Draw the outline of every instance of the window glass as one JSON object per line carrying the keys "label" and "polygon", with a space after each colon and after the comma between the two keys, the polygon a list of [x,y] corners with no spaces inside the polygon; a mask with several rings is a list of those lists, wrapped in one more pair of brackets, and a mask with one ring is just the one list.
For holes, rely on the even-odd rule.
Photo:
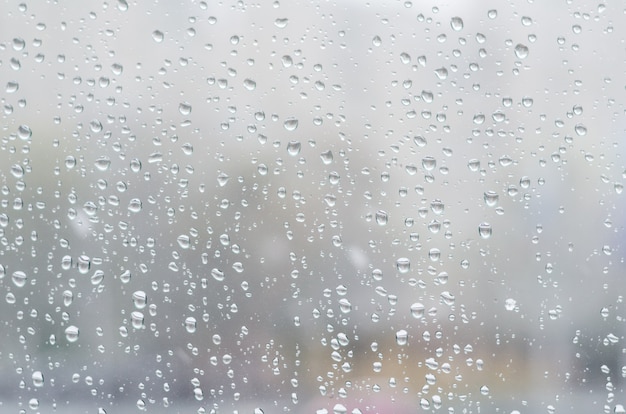
{"label": "window glass", "polygon": [[579,1],[443,2],[425,1],[109,1],[4,2],[0,28],[1,141],[0,148],[0,411],[11,412],[378,413],[441,412],[454,413],[511,413],[626,412],[624,194],[625,73],[623,3]]}

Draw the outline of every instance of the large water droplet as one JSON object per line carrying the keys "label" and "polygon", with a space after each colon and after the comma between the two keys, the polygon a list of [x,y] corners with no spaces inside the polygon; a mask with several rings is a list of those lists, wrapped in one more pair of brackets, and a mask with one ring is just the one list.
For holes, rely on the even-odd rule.
{"label": "large water droplet", "polygon": [[284,123],[284,128],[289,131],[293,131],[297,129],[298,125],[298,120],[294,118],[288,118]]}
{"label": "large water droplet", "polygon": [[181,114],[185,116],[190,114],[192,110],[192,105],[186,102],[184,102],[179,104],[178,109]]}
{"label": "large water droplet", "polygon": [[146,291],[138,290],[133,293],[132,298],[134,306],[138,309],[142,309],[146,307],[147,303],[147,294],[144,292]]}
{"label": "large water droplet", "polygon": [[397,344],[401,346],[405,346],[407,344],[408,340],[408,332],[403,329],[396,332],[396,340]]}
{"label": "large water droplet", "polygon": [[184,322],[185,328],[189,333],[193,333],[196,331],[197,327],[197,322],[195,318],[190,316],[185,319],[185,324]]}
{"label": "large water droplet", "polygon": [[378,210],[376,213],[376,220],[377,224],[383,226],[387,224],[388,222],[388,214],[386,211],[382,210]]}
{"label": "large water droplet", "polygon": [[408,273],[410,269],[410,260],[407,258],[403,257],[396,260],[396,267],[399,272],[405,274],[403,273]]}
{"label": "large water droplet", "polygon": [[243,84],[246,89],[250,91],[254,90],[256,87],[256,82],[253,80],[248,78],[244,80]]}
{"label": "large water droplet", "polygon": [[454,31],[460,31],[463,29],[464,25],[463,20],[459,17],[452,17],[451,22],[450,21],[451,26]]}
{"label": "large water droplet", "polygon": [[414,318],[419,319],[423,317],[425,313],[425,306],[421,303],[416,303],[418,302],[414,303],[410,306],[411,314]]}
{"label": "large water droplet", "polygon": [[164,40],[164,35],[161,31],[157,30],[156,30],[152,32],[152,37],[155,42],[160,43]]}
{"label": "large water droplet", "polygon": [[110,168],[111,160],[107,157],[104,156],[97,159],[95,164],[98,170],[102,171],[106,171]]}
{"label": "large water droplet", "polygon": [[479,234],[481,238],[486,239],[490,238],[492,234],[492,228],[491,224],[484,222],[479,225]]}
{"label": "large water droplet", "polygon": [[33,371],[32,377],[33,385],[36,387],[42,387],[44,384],[44,377],[41,371],[35,371],[34,373]]}
{"label": "large water droplet", "polygon": [[515,50],[515,55],[520,59],[524,59],[528,56],[529,52],[529,51],[528,47],[522,44],[517,44],[515,47],[514,52]]}
{"label": "large water droplet", "polygon": [[295,141],[290,141],[287,146],[287,150],[289,155],[294,156],[298,155],[300,153],[301,147],[301,143],[298,141],[293,140]]}
{"label": "large water droplet", "polygon": [[487,206],[492,207],[496,206],[498,204],[499,196],[495,191],[490,191],[484,192],[484,200],[487,205]]}
{"label": "large water droplet", "polygon": [[12,280],[15,286],[20,287],[21,287],[25,286],[27,279],[27,275],[22,271],[14,271],[12,275]]}
{"label": "large water droplet", "polygon": [[66,339],[70,342],[72,343],[77,341],[79,337],[79,330],[76,326],[72,325],[68,326],[65,330]]}
{"label": "large water droplet", "polygon": [[133,311],[131,314],[131,323],[134,329],[141,329],[144,325],[144,314],[141,312],[137,311]]}
{"label": "large water droplet", "polygon": [[31,138],[32,134],[32,131],[28,125],[20,125],[18,128],[18,137],[23,140],[27,140]]}
{"label": "large water droplet", "polygon": [[177,238],[177,241],[180,247],[184,249],[188,249],[190,246],[190,238],[188,235],[184,234],[183,235],[179,235]]}

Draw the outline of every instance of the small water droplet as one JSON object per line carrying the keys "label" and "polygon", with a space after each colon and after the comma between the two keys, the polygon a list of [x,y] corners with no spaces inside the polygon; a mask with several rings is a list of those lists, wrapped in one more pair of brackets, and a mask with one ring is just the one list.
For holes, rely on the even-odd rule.
{"label": "small water droplet", "polygon": [[69,325],[65,330],[66,339],[70,342],[72,343],[77,341],[79,337],[79,330],[76,326],[72,325]]}
{"label": "small water droplet", "polygon": [[377,47],[381,45],[382,43],[382,39],[377,34],[372,40],[372,44]]}
{"label": "small water droplet", "polygon": [[73,301],[73,296],[74,298],[73,292],[69,290],[65,290],[63,293],[63,302],[66,307],[71,305]]}
{"label": "small water droplet", "polygon": [[578,136],[585,136],[587,133],[587,128],[582,124],[577,124],[575,127],[575,131]]}
{"label": "small water droplet", "polygon": [[332,163],[333,159],[333,155],[331,149],[320,154],[322,161],[325,165],[328,165]]}
{"label": "small water droplet", "polygon": [[19,83],[14,81],[11,81],[7,82],[5,91],[8,93],[15,93],[19,88]]}

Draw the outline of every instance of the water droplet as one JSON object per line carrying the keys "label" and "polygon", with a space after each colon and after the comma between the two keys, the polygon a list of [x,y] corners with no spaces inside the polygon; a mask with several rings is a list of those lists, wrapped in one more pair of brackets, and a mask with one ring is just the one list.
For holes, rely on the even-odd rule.
{"label": "water droplet", "polygon": [[146,291],[138,290],[133,293],[132,297],[133,303],[136,309],[142,309],[146,307],[147,303],[147,294],[144,292]]}
{"label": "water droplet", "polygon": [[403,273],[408,273],[410,269],[410,260],[407,258],[402,257],[402,258],[397,259],[396,263],[396,267],[399,272],[405,274]]}
{"label": "water droplet", "polygon": [[443,202],[439,200],[435,200],[431,202],[430,206],[433,213],[437,215],[441,215],[443,213],[445,206]]}
{"label": "water droplet", "polygon": [[39,400],[36,398],[31,398],[28,403],[30,409],[33,410],[37,410],[39,406]]}
{"label": "water droplet", "polygon": [[427,156],[422,159],[422,164],[423,168],[427,171],[432,171],[436,166],[436,159],[431,156]]}
{"label": "water droplet", "polygon": [[6,85],[6,89],[5,89],[7,93],[15,93],[19,88],[19,83],[14,81],[8,81]]}
{"label": "water droplet", "polygon": [[578,136],[585,136],[587,133],[587,129],[584,125],[580,124],[577,124],[575,127],[575,131]]}
{"label": "water droplet", "polygon": [[142,209],[142,203],[140,199],[134,198],[135,199],[131,199],[128,206],[128,210],[134,213],[137,213],[141,211]]}
{"label": "water droplet", "polygon": [[215,280],[220,282],[224,280],[224,272],[216,268],[214,268],[211,270],[211,274],[212,276]]}
{"label": "water droplet", "polygon": [[451,293],[449,291],[445,291],[441,293],[440,298],[442,299],[443,303],[449,306],[451,306],[454,304],[455,300],[455,296]]}
{"label": "water droplet", "polygon": [[396,340],[397,344],[401,346],[405,346],[407,344],[408,340],[408,332],[403,329],[396,332]]}
{"label": "water droplet", "polygon": [[127,11],[128,9],[128,4],[126,0],[118,0],[118,10],[123,11]]}
{"label": "water droplet", "polygon": [[197,326],[197,322],[195,318],[190,316],[185,319],[185,323],[184,324],[187,331],[187,332],[192,333],[196,332]]}
{"label": "water droplet", "polygon": [[522,16],[521,21],[522,25],[524,26],[528,26],[532,25],[532,18],[528,16]]}
{"label": "water droplet", "polygon": [[487,205],[487,206],[492,207],[496,206],[498,204],[499,196],[495,191],[488,191],[484,193],[484,200]]}
{"label": "water droplet", "polygon": [[129,283],[132,277],[130,270],[126,270],[120,275],[120,279],[122,283],[126,284]]}
{"label": "water droplet", "polygon": [[289,131],[293,131],[297,129],[298,125],[298,120],[294,118],[288,118],[284,123],[284,128]]}
{"label": "water droplet", "polygon": [[20,125],[18,128],[18,137],[23,140],[27,140],[31,138],[32,134],[32,131],[29,126],[25,125]]}
{"label": "water droplet", "polygon": [[451,26],[454,31],[460,31],[463,29],[464,25],[463,20],[459,17],[452,17],[451,22],[450,21]]}
{"label": "water droplet", "polygon": [[377,34],[372,40],[372,44],[377,47],[381,45],[382,43],[382,39]]}
{"label": "water droplet", "polygon": [[532,106],[534,102],[532,98],[528,97],[523,97],[522,100],[522,105],[527,108],[533,107]]}
{"label": "water droplet", "polygon": [[497,10],[493,9],[492,9],[487,12],[488,18],[493,19],[497,18],[498,13]]}
{"label": "water droplet", "polygon": [[473,172],[477,172],[480,168],[480,161],[477,159],[472,159],[468,161],[468,168]]}
{"label": "water droplet", "polygon": [[41,371],[35,371],[34,373],[33,371],[32,377],[33,385],[38,388],[43,386],[44,384],[44,377]]}
{"label": "water droplet", "polygon": [[139,329],[143,328],[144,324],[144,314],[141,312],[137,311],[133,311],[131,314],[131,323],[134,329]]}
{"label": "water droplet", "polygon": [[25,286],[27,279],[27,275],[22,271],[14,271],[12,275],[12,280],[15,286],[20,287],[21,287]]}
{"label": "water droplet", "polygon": [[375,215],[377,224],[381,226],[383,226],[387,224],[388,222],[388,214],[386,211],[382,210],[378,210]]}
{"label": "water droplet", "polygon": [[77,341],[79,337],[79,329],[75,326],[73,325],[69,325],[65,330],[66,340],[67,338],[68,342],[72,343]]}
{"label": "water droplet", "polygon": [[298,141],[293,140],[295,141],[290,141],[287,146],[287,150],[289,155],[293,156],[297,156],[300,152],[301,148],[301,143]]}
{"label": "water droplet", "polygon": [[106,171],[109,169],[111,162],[109,158],[107,157],[101,157],[97,159],[95,164],[98,170],[102,171]]}
{"label": "water droplet", "polygon": [[288,18],[276,18],[274,22],[275,26],[282,29],[286,27],[287,26],[289,22]]}
{"label": "water droplet", "polygon": [[73,292],[69,290],[65,290],[63,293],[63,302],[66,307],[71,305],[73,301],[73,296],[74,298]]}
{"label": "water droplet", "polygon": [[435,70],[435,73],[440,80],[444,80],[446,79],[448,75],[448,70],[444,67],[442,67]]}
{"label": "water droplet", "polygon": [[492,233],[492,228],[491,224],[485,222],[480,224],[478,229],[480,237],[484,239],[487,239],[491,237]]}
{"label": "water droplet", "polygon": [[152,32],[152,37],[155,42],[160,43],[164,40],[164,35],[161,31],[157,30],[156,30]]}
{"label": "water droplet", "polygon": [[183,102],[179,104],[178,109],[181,114],[186,116],[190,114],[192,110],[192,105],[186,102]]}
{"label": "water droplet", "polygon": [[411,314],[414,318],[419,319],[423,317],[425,313],[425,306],[421,303],[416,303],[418,302],[414,303],[410,306],[410,308]]}
{"label": "water droplet", "polygon": [[256,82],[253,80],[248,78],[244,80],[243,84],[246,89],[250,91],[254,90],[256,87]]}
{"label": "water droplet", "polygon": [[20,51],[24,49],[26,44],[25,40],[21,38],[14,38],[12,42],[13,49],[16,51]]}
{"label": "water droplet", "polygon": [[330,149],[328,151],[321,153],[320,156],[324,164],[327,165],[331,164],[333,160],[333,155]]}
{"label": "water droplet", "polygon": [[89,126],[92,132],[97,133],[102,131],[103,127],[100,121],[96,119],[95,119],[91,121],[90,120]]}
{"label": "water droplet", "polygon": [[516,300],[512,298],[509,298],[505,300],[505,309],[508,311],[513,311],[515,308],[517,304]]}
{"label": "water droplet", "polygon": [[180,235],[177,237],[177,241],[180,247],[184,249],[188,249],[190,246],[190,238],[188,235],[182,234],[184,235]]}
{"label": "water droplet", "polygon": [[90,279],[93,286],[94,285],[98,285],[103,282],[104,276],[104,271],[100,270],[96,270]]}
{"label": "water droplet", "polygon": [[522,44],[517,44],[515,47],[514,52],[515,50],[515,55],[520,59],[524,59],[528,56],[529,52],[529,51],[528,47]]}

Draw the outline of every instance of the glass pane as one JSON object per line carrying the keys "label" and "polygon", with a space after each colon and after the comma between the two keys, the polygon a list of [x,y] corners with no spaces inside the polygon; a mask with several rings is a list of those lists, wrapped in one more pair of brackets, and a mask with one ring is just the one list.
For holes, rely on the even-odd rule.
{"label": "glass pane", "polygon": [[0,44],[2,118],[0,220],[0,368],[0,408],[2,412],[399,413],[426,411],[457,413],[513,413],[624,412],[626,367],[624,294],[624,156],[624,5],[587,2],[419,2],[415,1],[257,2],[170,1],[114,2],[4,2]]}

